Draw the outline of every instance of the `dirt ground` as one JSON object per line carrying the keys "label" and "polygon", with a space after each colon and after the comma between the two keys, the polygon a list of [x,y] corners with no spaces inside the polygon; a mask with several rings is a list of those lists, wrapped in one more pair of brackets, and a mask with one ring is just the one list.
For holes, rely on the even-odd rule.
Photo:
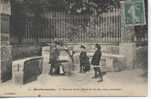
{"label": "dirt ground", "polygon": [[136,70],[130,70],[119,72],[109,72],[105,75],[104,76],[104,81],[102,82],[96,82],[96,80],[91,78],[93,75],[93,70],[92,70],[88,73],[78,73],[78,71],[74,72],[71,76],[51,76],[46,74],[44,75],[40,75],[36,81],[31,82],[24,85],[16,85],[11,81],[9,81],[5,83],[0,84],[0,96],[26,96],[146,96],[147,94],[148,89],[147,78],[145,78],[141,76],[143,72],[143,71],[139,69],[134,69]]}

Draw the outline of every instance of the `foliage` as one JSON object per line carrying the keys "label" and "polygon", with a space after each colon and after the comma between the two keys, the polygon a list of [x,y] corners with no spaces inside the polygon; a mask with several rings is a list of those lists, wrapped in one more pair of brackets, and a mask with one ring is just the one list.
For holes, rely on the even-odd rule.
{"label": "foliage", "polygon": [[65,0],[66,4],[66,8],[68,9],[68,13],[73,14],[87,14],[85,13],[89,14],[98,15],[111,9],[114,7],[120,7],[119,1],[121,0]]}
{"label": "foliage", "polygon": [[[69,14],[86,14],[84,13],[91,14],[99,14],[104,12],[108,10],[113,8],[114,7],[119,7],[119,1],[121,0],[12,0],[14,5],[16,6],[14,7],[17,7],[21,8],[21,9],[17,9],[21,11],[18,13],[24,13],[34,15],[38,16],[38,15],[42,14],[47,11],[51,11],[49,10],[54,9],[56,10],[59,9],[63,9]],[[22,12],[21,10],[22,9]]]}

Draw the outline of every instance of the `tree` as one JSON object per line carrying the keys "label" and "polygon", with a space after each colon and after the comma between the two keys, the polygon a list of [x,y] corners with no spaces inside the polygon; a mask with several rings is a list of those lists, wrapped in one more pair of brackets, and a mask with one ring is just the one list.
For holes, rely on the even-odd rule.
{"label": "tree", "polygon": [[87,22],[84,26],[84,27],[89,35],[86,36],[95,37],[96,35],[94,34],[98,34],[99,29],[99,25],[97,24],[98,22],[98,16],[105,12],[109,12],[108,11],[113,9],[114,8],[119,8],[120,6],[120,0],[65,0],[66,8],[67,13],[73,15],[89,15],[90,19],[89,22]]}
{"label": "tree", "polygon": [[68,13],[71,14],[85,14],[98,15],[109,10],[110,9],[112,9],[114,7],[120,7],[120,3],[118,2],[121,0],[65,0],[66,8]]}
{"label": "tree", "polygon": [[112,9],[114,7],[118,7],[120,6],[119,1],[121,0],[12,0],[13,2],[11,3],[16,4],[15,6],[19,5],[21,9],[19,13],[30,14],[34,16],[38,16],[41,15],[47,11],[49,11],[54,8],[56,9],[54,10],[58,9],[62,9],[67,10],[65,11],[69,14],[89,14],[98,15],[109,10],[110,9]]}

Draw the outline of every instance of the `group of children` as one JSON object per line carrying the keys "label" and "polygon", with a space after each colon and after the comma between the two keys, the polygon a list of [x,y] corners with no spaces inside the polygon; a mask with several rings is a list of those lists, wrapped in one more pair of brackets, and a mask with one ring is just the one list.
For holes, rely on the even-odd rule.
{"label": "group of children", "polygon": [[[95,79],[93,78],[97,79],[98,82],[102,82],[103,80],[103,79],[100,66],[100,62],[102,54],[101,50],[101,46],[98,44],[96,44],[95,47],[96,49],[94,54],[93,55],[91,62],[90,63],[89,58],[86,51],[86,47],[83,45],[81,45],[81,52],[79,57],[80,61],[80,73],[84,73],[89,72],[91,67],[93,67],[94,71],[94,76],[91,78]],[[60,46],[63,47],[63,45],[57,42],[56,41],[54,47],[53,47],[50,55],[51,57],[50,56],[50,61],[49,61],[51,65],[50,72],[51,75],[58,74],[60,74],[60,66],[61,68],[60,63],[61,65],[60,61],[62,60],[59,60],[60,54],[61,53],[60,50]],[[74,64],[73,58],[73,54],[75,53],[70,53],[70,51],[64,49],[67,53],[69,57],[70,57],[73,64]],[[61,69],[64,70],[64,69],[65,68]],[[70,71],[71,70],[67,71],[70,72]],[[66,60],[69,61],[71,60]],[[69,67],[71,67],[70,65]]]}
{"label": "group of children", "polygon": [[96,79],[94,78],[99,79],[96,81],[101,82],[103,81],[103,77],[101,71],[100,62],[102,54],[101,50],[101,46],[98,44],[96,44],[95,47],[96,48],[95,53],[94,53],[90,64],[89,57],[87,56],[86,47],[82,45],[81,46],[81,52],[79,57],[80,59],[80,73],[85,72],[91,71],[90,70],[90,66],[92,66],[94,70],[94,76],[91,78]]}

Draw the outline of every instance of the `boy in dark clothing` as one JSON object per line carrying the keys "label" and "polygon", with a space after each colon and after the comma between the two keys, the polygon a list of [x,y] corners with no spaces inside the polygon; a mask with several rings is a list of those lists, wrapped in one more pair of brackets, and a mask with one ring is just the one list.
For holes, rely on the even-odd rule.
{"label": "boy in dark clothing", "polygon": [[89,71],[90,70],[90,66],[89,57],[88,58],[85,48],[86,50],[85,46],[81,45],[81,51],[79,59],[80,57],[80,73]]}
{"label": "boy in dark clothing", "polygon": [[51,65],[49,74],[53,75],[54,74],[58,74],[59,72],[59,65],[60,65],[58,61],[58,58],[60,53],[58,47],[57,49],[56,41],[55,44],[53,47],[52,49],[51,47],[50,57],[49,62]]}
{"label": "boy in dark clothing", "polygon": [[103,80],[103,79],[100,67],[100,62],[102,54],[100,45],[96,44],[95,46],[97,49],[94,54],[92,58],[91,64],[93,65],[94,70],[95,74],[94,77],[91,78],[99,78],[98,82],[102,82]]}

